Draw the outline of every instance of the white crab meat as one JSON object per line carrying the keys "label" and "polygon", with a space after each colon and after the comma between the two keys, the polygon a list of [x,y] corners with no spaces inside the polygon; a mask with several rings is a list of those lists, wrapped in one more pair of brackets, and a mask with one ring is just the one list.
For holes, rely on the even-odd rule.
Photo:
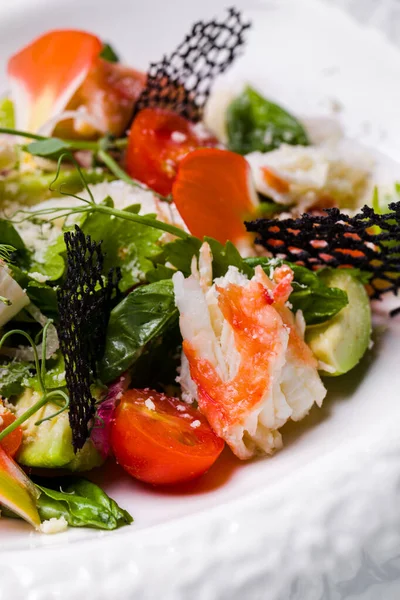
{"label": "white crab meat", "polygon": [[4,325],[20,312],[24,307],[28,305],[30,301],[28,296],[18,283],[13,279],[7,266],[4,262],[0,260],[0,295],[4,300],[0,300],[0,328]]}
{"label": "white crab meat", "polygon": [[180,313],[180,327],[183,339],[182,367],[179,379],[185,401],[196,400],[215,432],[226,441],[238,458],[247,459],[259,453],[271,454],[282,446],[282,438],[279,430],[289,419],[298,420],[303,418],[314,404],[321,406],[326,391],[317,372],[317,362],[303,339],[304,329],[300,314],[297,319],[285,304],[291,291],[293,273],[289,267],[276,268],[271,280],[259,266],[251,280],[231,266],[225,276],[212,281],[211,269],[212,259],[209,245],[203,244],[198,265],[193,261],[191,277],[185,278],[181,272],[173,276],[176,303]]}
{"label": "white crab meat", "polygon": [[322,146],[294,146],[283,144],[277,149],[268,153],[254,152],[250,153],[246,157],[251,167],[257,191],[282,205],[294,205],[300,213],[314,206],[325,208],[332,206],[355,207],[359,205],[367,190],[373,165],[371,157],[361,150],[343,141],[339,144]]}

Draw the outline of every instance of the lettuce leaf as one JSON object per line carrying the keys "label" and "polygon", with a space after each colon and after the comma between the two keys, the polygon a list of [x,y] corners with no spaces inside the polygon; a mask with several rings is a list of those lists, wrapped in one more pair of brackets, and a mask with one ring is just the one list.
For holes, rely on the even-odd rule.
{"label": "lettuce leaf", "polygon": [[[145,274],[152,266],[151,258],[159,254],[160,250],[158,242],[162,234],[160,230],[131,222],[128,223],[122,219],[116,219],[109,215],[95,212],[87,217],[81,227],[84,233],[91,236],[94,241],[102,241],[102,249],[105,255],[104,268],[106,274],[111,267],[120,267],[122,277],[119,288],[124,292],[141,282],[145,281]],[[137,213],[141,206],[135,205],[124,210]],[[112,200],[107,198],[107,205],[112,206]]]}
{"label": "lettuce leaf", "polygon": [[267,152],[279,147],[283,143],[294,145],[308,145],[309,141],[305,130],[298,120],[281,107],[261,96],[256,90],[248,86],[228,107],[227,114],[228,149],[241,154],[246,154],[254,151]]}

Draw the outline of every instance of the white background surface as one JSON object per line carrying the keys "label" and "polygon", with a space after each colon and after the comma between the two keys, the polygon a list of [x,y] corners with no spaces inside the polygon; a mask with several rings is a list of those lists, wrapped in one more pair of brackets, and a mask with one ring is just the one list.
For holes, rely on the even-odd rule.
{"label": "white background surface", "polygon": [[[321,412],[313,412],[308,421],[285,433],[286,449],[272,459],[235,468],[222,488],[194,488],[183,496],[157,495],[126,478],[110,478],[107,489],[134,514],[136,525],[109,535],[77,530],[52,538],[30,534],[26,525],[0,522],[0,598],[19,600],[131,598],[173,600],[259,600],[398,600],[400,568],[400,442],[398,433],[400,373],[398,361],[400,327],[393,326],[391,332],[378,339],[375,353],[353,375],[331,383],[329,400]],[[328,114],[330,98],[339,99],[345,108],[340,117],[348,132],[400,161],[399,85],[400,55],[377,34],[359,29],[350,19],[314,0],[259,1],[242,2],[255,25],[247,54],[230,76],[232,80],[246,78],[301,114]],[[7,17],[0,11],[0,71],[9,52],[40,31],[57,26],[86,26],[116,43],[127,59],[142,66],[175,44],[194,19],[215,14],[226,2],[204,0],[201,5],[177,0],[167,8],[175,17],[167,29],[164,19],[153,19],[165,9],[165,3],[116,0],[106,5],[92,0],[39,0],[18,17],[20,0],[7,7]]]}

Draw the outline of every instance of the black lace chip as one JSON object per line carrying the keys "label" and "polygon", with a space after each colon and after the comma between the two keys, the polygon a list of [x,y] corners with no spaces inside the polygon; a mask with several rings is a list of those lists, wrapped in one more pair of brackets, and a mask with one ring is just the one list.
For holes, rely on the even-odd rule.
{"label": "black lace chip", "polygon": [[73,436],[73,444],[75,452],[82,448],[88,436],[88,424],[94,412],[94,402],[90,387],[96,376],[96,364],[104,352],[106,331],[111,307],[111,299],[117,293],[120,274],[118,270],[110,270],[106,282],[102,275],[104,258],[101,249],[101,243],[94,242],[89,236],[85,236],[77,225],[75,231],[65,233],[64,237],[67,250],[67,271],[65,280],[57,294],[60,319],[58,330],[60,346],[65,362],[65,376],[70,399],[69,418]]}
{"label": "black lace chip", "polygon": [[135,114],[140,110],[148,107],[152,108],[156,107],[169,109],[193,121],[199,121],[202,117],[202,111],[209,95],[212,83],[216,76],[224,72],[239,54],[245,41],[244,36],[246,30],[250,27],[250,23],[243,21],[240,11],[230,7],[225,21],[214,20],[197,22],[183,41],[171,55],[165,56],[157,63],[151,63],[147,76],[147,83],[138,100],[135,107]]}
{"label": "black lace chip", "polygon": [[246,223],[247,231],[257,233],[256,243],[260,244],[274,256],[314,269],[325,266],[336,267],[355,267],[371,275],[368,285],[370,296],[375,299],[390,291],[397,293],[400,286],[400,201],[389,205],[391,213],[379,215],[370,207],[364,206],[359,213],[351,217],[342,213],[336,208],[325,209],[323,217],[305,213],[300,218],[279,220],[267,219],[260,219]]}

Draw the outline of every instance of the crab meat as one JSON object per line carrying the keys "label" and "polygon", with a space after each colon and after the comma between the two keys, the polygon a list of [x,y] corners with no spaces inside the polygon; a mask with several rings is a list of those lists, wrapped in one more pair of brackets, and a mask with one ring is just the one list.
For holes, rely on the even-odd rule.
{"label": "crab meat", "polygon": [[373,162],[369,156],[359,149],[343,142],[335,145],[318,146],[314,147],[294,146],[283,144],[277,149],[268,153],[253,152],[245,156],[251,167],[256,187],[260,193],[272,199],[278,204],[290,206],[294,205],[299,214],[313,207],[346,206],[357,206],[362,199],[368,187]]}
{"label": "crab meat", "polygon": [[271,454],[282,446],[282,438],[279,430],[289,419],[296,420],[303,419],[314,403],[321,407],[326,391],[317,372],[317,362],[303,339],[304,329],[300,315],[297,319],[285,304],[290,294],[293,274],[290,268],[285,266],[276,269],[270,279],[258,265],[251,281],[231,265],[226,275],[212,283],[212,258],[208,244],[203,244],[198,265],[194,261],[191,276],[185,279],[182,273],[176,273],[173,278],[176,303],[180,313],[180,327],[183,339],[183,358],[180,380],[185,400],[195,399],[216,433],[225,440],[240,459],[247,459],[259,453]]}

